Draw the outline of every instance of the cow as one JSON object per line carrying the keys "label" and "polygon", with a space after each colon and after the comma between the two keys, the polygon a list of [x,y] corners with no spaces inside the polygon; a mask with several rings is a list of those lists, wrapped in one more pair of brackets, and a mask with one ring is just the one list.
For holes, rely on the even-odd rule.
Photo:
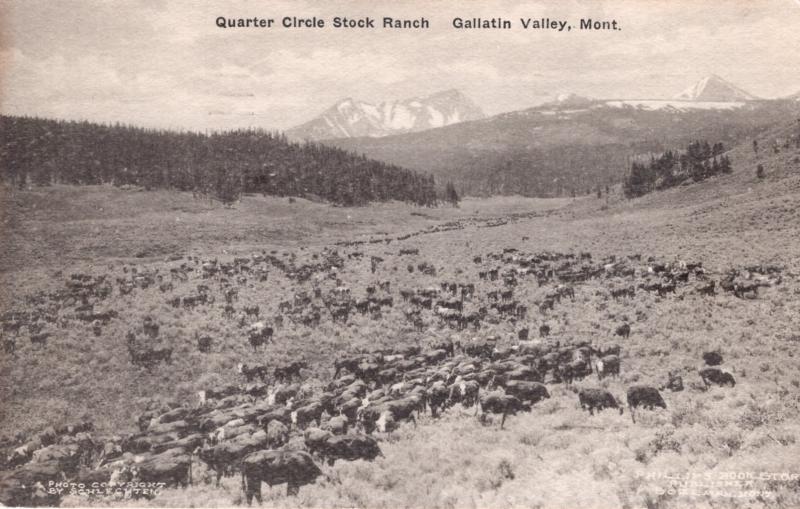
{"label": "cow", "polygon": [[224,473],[228,472],[237,467],[242,460],[250,454],[267,446],[267,433],[263,430],[250,435],[240,435],[231,440],[222,442],[214,446],[210,447],[206,445],[199,449],[198,455],[201,460],[206,463],[209,468],[216,473],[216,486],[219,487],[221,478]]}
{"label": "cow", "polygon": [[551,330],[550,326],[546,324],[542,324],[539,328],[539,335],[542,337],[546,337],[550,334]]}
{"label": "cow", "polygon": [[576,379],[582,379],[586,376],[591,374],[592,370],[590,362],[582,359],[575,359],[567,363],[556,367],[556,375],[567,384],[571,384]]}
{"label": "cow", "polygon": [[45,488],[48,483],[54,481],[64,481],[64,474],[57,463],[42,463],[40,464],[30,464],[9,472],[4,472],[0,480],[0,504],[12,507],[35,507],[39,506],[54,507],[60,505],[61,495],[49,493]]}
{"label": "cow", "polygon": [[722,355],[716,351],[709,352],[704,352],[702,355],[703,360],[707,366],[716,366],[720,365],[723,361]]}
{"label": "cow", "polygon": [[278,420],[270,420],[266,426],[267,442],[267,446],[271,448],[278,448],[286,444],[289,439],[289,428],[284,424]]}
{"label": "cow", "polygon": [[244,363],[239,363],[237,366],[237,371],[244,376],[247,382],[251,382],[257,378],[265,383],[268,378],[268,370],[267,366],[263,365],[256,365],[251,367]]}
{"label": "cow", "polygon": [[634,410],[639,407],[652,410],[654,407],[667,408],[666,404],[658,390],[653,387],[641,385],[636,385],[629,388],[627,392],[627,401],[631,414],[632,420],[635,424],[635,417]]}
{"label": "cow", "polygon": [[185,453],[180,449],[170,449],[158,455],[149,457],[143,461],[135,464],[131,467],[131,472],[133,477],[132,482],[151,483],[163,482],[169,487],[185,487],[191,484],[191,456]]}
{"label": "cow", "polygon": [[449,395],[449,391],[444,381],[435,381],[427,390],[427,396],[428,406],[430,407],[432,416],[437,417],[440,410],[443,409],[447,402]]}
{"label": "cow", "polygon": [[284,381],[297,377],[298,379],[301,375],[301,369],[305,369],[308,367],[307,363],[300,361],[294,361],[286,365],[277,367],[276,367],[273,374],[276,379]]}
{"label": "cow", "polygon": [[601,380],[606,376],[619,376],[620,370],[620,358],[616,355],[607,355],[602,357],[595,362],[595,366],[598,378]]}
{"label": "cow", "polygon": [[323,405],[319,402],[315,401],[295,409],[291,414],[292,424],[302,429],[306,427],[309,423],[314,422],[319,426],[323,410]]}
{"label": "cow", "polygon": [[449,391],[448,404],[449,405],[460,403],[467,408],[477,404],[479,401],[479,394],[480,386],[478,382],[473,380],[464,380],[459,377],[450,387]]}
{"label": "cow", "polygon": [[704,368],[699,371],[699,374],[706,388],[708,388],[712,383],[720,386],[727,385],[731,387],[735,387],[735,380],[732,375],[717,368]]}
{"label": "cow", "polygon": [[323,473],[314,462],[310,454],[300,451],[288,451],[266,450],[251,453],[242,462],[242,486],[246,501],[249,506],[254,497],[259,504],[262,504],[261,488],[261,482],[265,482],[270,486],[287,483],[287,496],[297,495],[301,486],[314,482]]}
{"label": "cow", "polygon": [[325,424],[324,428],[330,432],[335,435],[343,435],[348,432],[349,424],[349,418],[345,415],[332,416]]}
{"label": "cow", "polygon": [[344,435],[330,435],[321,443],[318,450],[322,458],[326,460],[329,465],[333,465],[337,459],[348,461],[352,461],[360,459],[371,461],[378,457],[383,455],[377,442],[374,438],[367,435],[359,434],[346,434]]}
{"label": "cow", "polygon": [[615,333],[618,337],[619,336],[626,338],[629,338],[631,332],[631,328],[629,323],[624,323],[616,328]]}
{"label": "cow", "polygon": [[263,321],[252,323],[248,330],[248,337],[249,343],[253,349],[254,353],[258,350],[258,348],[264,344],[272,338],[274,332],[272,327],[267,326]]}
{"label": "cow", "polygon": [[578,396],[581,408],[590,412],[590,415],[594,415],[595,410],[600,411],[607,408],[617,408],[621,416],[623,412],[623,407],[617,398],[616,398],[608,391],[600,389],[580,389]]}
{"label": "cow", "polygon": [[267,398],[267,403],[271,405],[284,405],[292,398],[296,397],[300,389],[297,384],[284,386],[282,385],[274,387],[269,391]]}
{"label": "cow", "polygon": [[480,408],[484,416],[489,413],[498,414],[502,414],[500,429],[503,429],[507,415],[514,415],[518,412],[524,410],[530,410],[530,406],[523,404],[519,399],[514,396],[506,394],[502,391],[499,390],[485,393],[480,396]]}
{"label": "cow", "polygon": [[40,347],[44,347],[47,341],[52,334],[48,332],[39,332],[41,333],[31,334],[30,337],[30,341],[32,345],[37,345]]}
{"label": "cow", "polygon": [[213,341],[211,336],[207,335],[202,335],[196,334],[197,348],[202,353],[207,353],[210,351]]}
{"label": "cow", "polygon": [[516,397],[522,402],[532,405],[550,397],[549,393],[544,384],[538,382],[515,380],[511,380],[505,383],[505,393]]}

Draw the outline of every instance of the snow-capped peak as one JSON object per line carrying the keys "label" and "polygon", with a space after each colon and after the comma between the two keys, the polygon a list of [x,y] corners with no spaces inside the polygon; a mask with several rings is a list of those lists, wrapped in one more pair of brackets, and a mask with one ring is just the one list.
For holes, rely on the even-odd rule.
{"label": "snow-capped peak", "polygon": [[342,100],[313,120],[286,132],[288,136],[295,139],[316,140],[347,137],[378,137],[441,127],[460,122],[484,118],[483,111],[457,89],[451,89],[422,98],[418,97],[397,101],[383,102],[376,105],[348,98]]}
{"label": "snow-capped peak", "polygon": [[756,100],[756,97],[716,75],[712,74],[701,79],[676,96],[674,99],[692,101],[721,102],[743,101]]}

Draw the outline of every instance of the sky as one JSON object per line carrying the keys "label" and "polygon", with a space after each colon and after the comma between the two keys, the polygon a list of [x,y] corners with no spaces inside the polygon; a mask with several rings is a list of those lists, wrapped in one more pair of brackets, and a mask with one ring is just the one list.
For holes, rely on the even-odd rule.
{"label": "sky", "polygon": [[[8,114],[126,123],[154,127],[197,130],[248,127],[287,129],[311,119],[339,100],[349,97],[371,102],[426,96],[441,90],[459,88],[489,115],[532,107],[566,92],[597,98],[652,99],[672,97],[702,77],[713,73],[764,99],[800,92],[800,0],[646,0],[518,2],[501,0],[475,1],[381,1],[235,0],[226,2],[157,0],[0,0],[0,112]],[[285,29],[281,28],[220,29],[214,24],[218,16],[274,18],[279,25],[284,16],[324,18],[329,26],[334,16],[419,18],[425,16],[432,27],[426,30]],[[453,18],[500,17],[513,21],[513,30],[457,30],[450,25]],[[523,30],[518,21],[524,17],[564,20],[575,26],[571,32]],[[618,20],[619,31],[577,31],[579,19]]]}

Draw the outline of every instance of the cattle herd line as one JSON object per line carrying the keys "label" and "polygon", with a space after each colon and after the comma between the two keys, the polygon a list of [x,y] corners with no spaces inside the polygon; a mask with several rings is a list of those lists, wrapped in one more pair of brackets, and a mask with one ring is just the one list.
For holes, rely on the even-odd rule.
{"label": "cattle herd line", "polygon": [[[57,505],[62,495],[47,490],[52,481],[82,488],[89,497],[93,486],[111,487],[112,497],[153,496],[146,487],[159,482],[171,487],[191,485],[193,465],[204,464],[217,478],[239,472],[247,502],[261,501],[260,484],[286,484],[289,495],[326,474],[317,464],[360,459],[372,460],[381,455],[380,440],[405,421],[414,425],[426,413],[434,420],[450,407],[468,409],[488,424],[496,414],[503,429],[507,416],[528,410],[550,396],[548,387],[563,383],[577,393],[577,405],[591,413],[610,408],[623,412],[621,399],[604,389],[575,389],[573,382],[589,376],[620,376],[624,341],[635,331],[629,321],[613,324],[607,334],[592,332],[583,336],[606,335],[607,340],[578,339],[581,333],[554,332],[553,311],[566,299],[574,300],[589,280],[603,281],[599,296],[621,302],[645,291],[661,298],[681,298],[690,293],[712,297],[720,290],[744,299],[757,298],[759,288],[781,283],[781,268],[758,265],[711,275],[700,263],[662,262],[640,256],[610,257],[596,262],[589,253],[525,253],[513,248],[473,258],[474,270],[458,270],[444,281],[434,265],[420,259],[419,249],[403,249],[395,255],[400,264],[393,272],[419,272],[428,284],[419,288],[395,288],[384,257],[369,256],[370,268],[376,280],[357,295],[340,280],[347,264],[367,259],[356,243],[313,254],[302,265],[295,254],[260,253],[226,262],[189,257],[167,260],[172,264],[165,272],[125,266],[119,276],[70,274],[63,289],[27,296],[23,308],[2,315],[3,349],[9,359],[46,350],[48,338],[79,323],[98,336],[121,313],[102,307],[109,298],[157,288],[169,305],[179,309],[218,310],[256,353],[289,321],[300,327],[315,327],[328,318],[332,327],[346,327],[355,312],[380,321],[397,306],[410,332],[422,336],[430,326],[451,330],[451,339],[419,340],[416,344],[340,354],[329,368],[334,376],[326,383],[301,383],[304,371],[327,369],[298,360],[272,367],[244,362],[237,365],[238,381],[201,390],[196,403],[155,404],[137,418],[138,432],[123,436],[99,435],[90,422],[46,429],[34,435],[2,438],[0,502],[7,505]],[[172,363],[173,348],[161,333],[157,319],[147,316],[126,337],[129,361],[149,372],[159,363]],[[239,288],[268,285],[273,269],[303,288],[271,310],[240,301]],[[626,401],[632,421],[640,410],[667,407],[660,391],[682,391],[682,375],[669,372],[659,387],[636,385],[627,388]],[[704,385],[734,386],[734,377],[719,367],[723,361],[720,351],[705,352],[698,374]],[[515,329],[514,339],[479,334],[483,326],[505,322]],[[209,334],[195,335],[198,352],[206,353],[225,346]],[[32,347],[23,351],[16,342],[27,335]],[[193,289],[177,294],[176,286]],[[477,279],[469,281],[468,273],[477,273]]]}

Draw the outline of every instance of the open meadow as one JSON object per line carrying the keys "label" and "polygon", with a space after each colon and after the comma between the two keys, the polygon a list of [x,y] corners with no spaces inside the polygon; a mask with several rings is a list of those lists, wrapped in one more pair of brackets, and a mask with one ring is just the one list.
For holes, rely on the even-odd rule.
{"label": "open meadow", "polygon": [[[0,429],[5,430],[3,456],[19,461],[13,451],[54,427],[92,421],[90,445],[73,469],[75,480],[92,468],[160,450],[159,425],[182,422],[163,433],[171,442],[196,437],[182,452],[191,458],[192,486],[176,481],[153,497],[113,500],[115,506],[219,507],[244,504],[238,465],[215,486],[213,468],[200,452],[216,429],[240,417],[253,437],[268,426],[278,388],[295,390],[284,405],[294,412],[309,402],[324,401],[318,424],[287,423],[290,450],[308,449],[308,430],[345,411],[347,386],[366,409],[377,398],[403,402],[423,393],[423,404],[385,430],[372,430],[383,454],[372,460],[317,462],[323,475],[287,498],[285,486],[262,487],[265,505],[279,507],[799,507],[800,499],[800,152],[793,149],[758,157],[738,147],[731,152],[735,173],[627,201],[617,188],[601,199],[470,198],[453,207],[425,208],[395,203],[348,209],[302,199],[247,196],[230,208],[178,192],[95,186],[2,190],[2,298],[4,352],[0,358]],[[516,381],[544,385],[547,394],[500,413],[458,397],[463,383],[480,384],[480,395],[511,389]],[[581,408],[579,393],[586,388],[609,391],[618,407],[591,413]],[[632,385],[658,389],[665,408],[630,405]],[[691,473],[716,481],[744,475],[726,486],[668,489]],[[110,499],[73,494],[54,500],[64,506],[108,505]],[[618,359],[618,373],[606,374],[595,364],[610,352]],[[733,380],[701,378],[710,363]],[[446,387],[446,397],[433,416],[437,381]],[[755,162],[766,165],[766,178],[755,179]],[[246,367],[266,366],[265,374],[250,375]],[[297,362],[295,373],[274,373]],[[716,351],[720,363],[703,359]],[[179,420],[158,418],[173,411]]]}

